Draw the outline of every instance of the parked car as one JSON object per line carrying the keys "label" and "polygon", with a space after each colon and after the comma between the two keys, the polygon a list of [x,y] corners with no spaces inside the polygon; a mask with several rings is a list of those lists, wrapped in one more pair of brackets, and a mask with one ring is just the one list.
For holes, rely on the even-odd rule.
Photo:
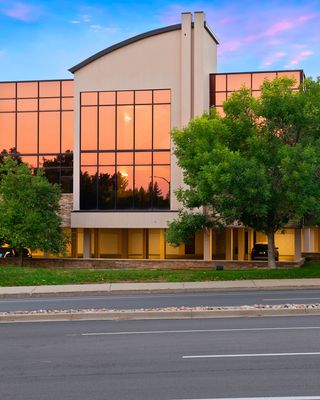
{"label": "parked car", "polygon": [[[16,249],[9,247],[0,247],[0,258],[17,257],[19,257],[19,253]],[[30,252],[27,248],[24,248],[22,249],[23,253],[23,257],[26,258],[31,258],[32,256]]]}
{"label": "parked car", "polygon": [[12,248],[6,247],[1,247],[0,250],[0,258],[14,257],[15,255],[14,250]]}
{"label": "parked car", "polygon": [[[22,250],[23,253],[23,257],[26,258],[32,258],[31,252],[28,250],[30,249],[24,248]],[[19,257],[19,252],[18,250],[14,250],[15,252],[15,256],[18,257]]]}
{"label": "parked car", "polygon": [[[266,243],[256,243],[252,249],[251,254],[251,259],[254,260],[267,260],[268,258],[268,244]],[[278,261],[279,259],[279,255],[278,248],[275,248],[275,260]]]}

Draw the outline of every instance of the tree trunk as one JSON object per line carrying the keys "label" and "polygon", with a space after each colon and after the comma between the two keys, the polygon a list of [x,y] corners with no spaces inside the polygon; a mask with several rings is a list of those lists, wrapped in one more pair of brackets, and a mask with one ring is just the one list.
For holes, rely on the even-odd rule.
{"label": "tree trunk", "polygon": [[19,250],[19,267],[22,267],[23,265],[23,248],[20,247]]}
{"label": "tree trunk", "polygon": [[276,268],[275,253],[275,245],[274,232],[273,230],[269,230],[268,233],[267,238],[268,236],[268,267],[271,268]]}

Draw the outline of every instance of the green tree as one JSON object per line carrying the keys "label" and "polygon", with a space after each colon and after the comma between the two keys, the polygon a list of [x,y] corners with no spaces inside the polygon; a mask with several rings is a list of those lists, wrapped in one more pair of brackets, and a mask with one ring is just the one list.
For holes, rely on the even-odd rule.
{"label": "green tree", "polygon": [[59,201],[61,196],[61,192],[59,186],[50,184],[44,176],[42,171],[40,170],[34,175],[25,163],[19,163],[11,157],[6,157],[0,167],[0,237],[4,238],[7,243],[18,250],[20,257],[19,264],[22,265],[23,260],[22,253],[22,249],[26,247],[32,250],[38,249],[46,252],[49,251],[55,254],[64,253],[67,242],[67,238],[64,234],[61,228],[61,219],[59,215]]}
{"label": "green tree", "polygon": [[[179,199],[187,209],[203,207],[206,212],[206,222],[194,223],[195,229],[218,221],[226,225],[239,221],[245,225],[266,234],[268,238],[268,265],[275,268],[275,257],[274,234],[290,221],[300,222],[305,215],[311,214],[316,222],[320,219],[320,180],[319,176],[320,156],[320,80],[314,81],[308,78],[297,92],[292,90],[294,81],[287,78],[278,78],[273,81],[265,81],[261,88],[261,96],[257,98],[253,97],[248,89],[244,88],[232,95],[224,104],[224,116],[219,116],[216,110],[192,121],[185,129],[173,131],[173,136],[178,163],[183,170],[185,182],[188,188],[179,190],[177,194]],[[185,224],[186,218],[183,213],[184,219],[180,218],[170,225],[168,237],[171,243],[176,243],[175,238],[184,237],[181,233],[185,226],[190,236],[190,224]],[[182,225],[177,229],[177,222]]]}

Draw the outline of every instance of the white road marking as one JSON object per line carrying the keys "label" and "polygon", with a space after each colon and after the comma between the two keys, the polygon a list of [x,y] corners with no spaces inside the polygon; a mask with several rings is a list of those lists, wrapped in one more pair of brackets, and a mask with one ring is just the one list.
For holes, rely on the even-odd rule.
{"label": "white road marking", "polygon": [[290,397],[255,397],[235,398],[213,398],[203,399],[205,398],[199,399],[171,399],[174,400],[319,400],[320,396],[292,396]]}
{"label": "white road marking", "polygon": [[320,352],[305,352],[301,353],[264,353],[258,354],[260,353],[238,354],[227,354],[217,355],[219,354],[211,355],[198,355],[182,356],[183,359],[190,359],[211,358],[231,358],[252,357],[268,357],[289,356],[297,356],[316,355],[320,355]]}
{"label": "white road marking", "polygon": [[320,297],[299,297],[294,298],[267,298],[261,299],[264,301],[289,301],[306,300],[320,300]]}
{"label": "white road marking", "polygon": [[158,334],[181,333],[211,333],[209,332],[216,333],[223,332],[260,331],[278,331],[285,330],[283,331],[294,330],[319,330],[320,326],[307,326],[305,327],[284,327],[250,328],[241,328],[219,329],[207,329],[199,330],[201,329],[189,330],[167,330],[145,331],[131,331],[109,332],[93,332],[83,333],[67,334],[67,336],[96,336],[129,335],[152,334]]}

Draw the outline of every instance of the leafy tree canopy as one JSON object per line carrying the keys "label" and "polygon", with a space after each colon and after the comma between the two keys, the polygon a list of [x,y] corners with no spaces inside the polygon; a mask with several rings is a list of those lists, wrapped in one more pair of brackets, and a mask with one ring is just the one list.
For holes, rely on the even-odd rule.
{"label": "leafy tree canopy", "polygon": [[[278,78],[272,81],[265,81],[261,88],[261,96],[257,98],[252,96],[250,90],[243,88],[234,94],[223,104],[224,116],[220,116],[214,108],[210,113],[191,121],[185,129],[173,131],[173,137],[178,164],[182,168],[187,189],[180,189],[176,195],[186,208],[190,209],[205,206],[207,220],[213,222],[222,219],[225,225],[240,221],[246,226],[265,233],[268,237],[269,249],[269,266],[274,267],[274,233],[285,226],[289,221],[300,221],[303,216],[311,213],[317,222],[320,218],[320,179],[319,175],[320,157],[320,80],[305,80],[299,91],[292,91],[293,80],[286,78]],[[190,231],[190,225],[184,223],[185,217],[169,225],[168,240],[176,245],[174,238],[179,237],[177,227],[179,222],[180,238],[183,227]],[[194,223],[195,230],[200,226]]]}
{"label": "leafy tree canopy", "polygon": [[61,194],[59,186],[50,184],[44,176],[42,171],[40,170],[34,175],[27,165],[19,162],[11,157],[5,157],[0,166],[0,237],[5,239],[6,243],[19,250],[21,256],[20,263],[22,263],[22,253],[21,249],[25,247],[33,250],[37,249],[56,254],[65,252],[67,240],[61,228],[61,219],[58,213]]}

